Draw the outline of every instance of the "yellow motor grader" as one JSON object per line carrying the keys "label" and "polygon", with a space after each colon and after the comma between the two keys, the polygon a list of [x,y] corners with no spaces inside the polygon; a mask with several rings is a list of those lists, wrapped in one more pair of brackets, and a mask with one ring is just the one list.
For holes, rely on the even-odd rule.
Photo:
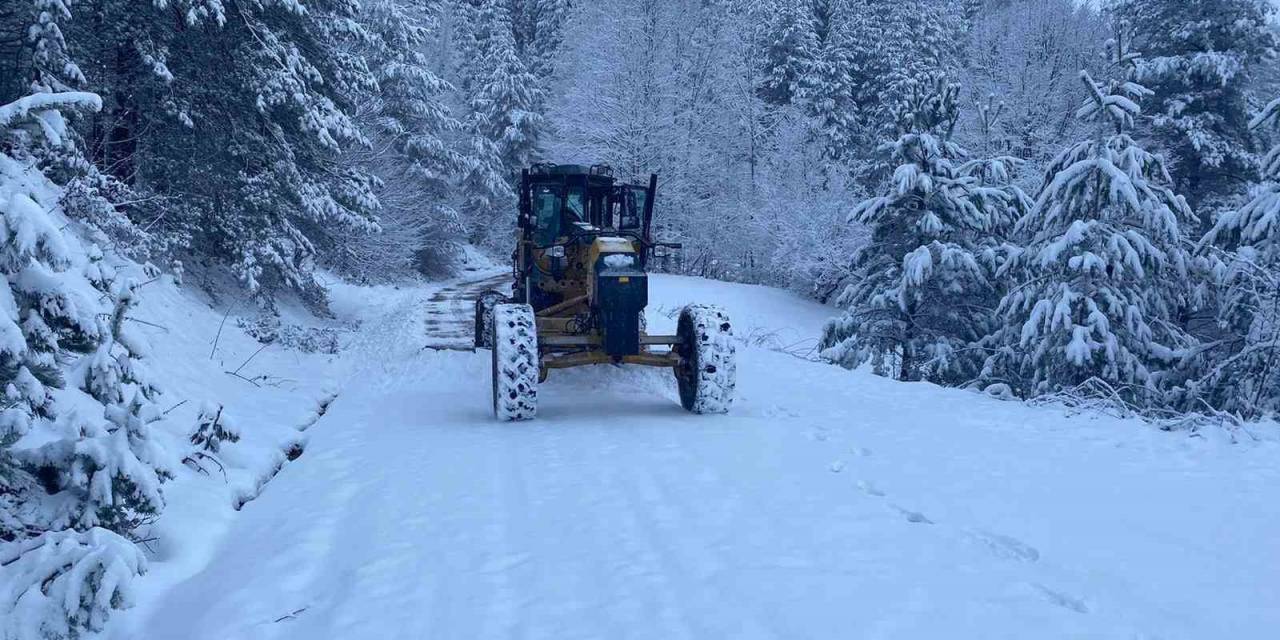
{"label": "yellow motor grader", "polygon": [[651,174],[646,185],[617,182],[608,166],[536,164],[522,172],[519,186],[518,237],[513,257],[512,296],[486,290],[475,302],[475,347],[491,349],[494,416],[504,421],[532,419],[536,414],[538,386],[552,369],[601,364],[627,364],[668,367],[674,371],[682,407],[694,413],[721,413],[729,410],[735,385],[735,346],[728,316],[718,307],[694,304],[681,309],[676,335],[648,335],[643,313],[648,301],[647,263],[656,251],[679,247],[675,244],[655,242],[650,235],[657,176]]}

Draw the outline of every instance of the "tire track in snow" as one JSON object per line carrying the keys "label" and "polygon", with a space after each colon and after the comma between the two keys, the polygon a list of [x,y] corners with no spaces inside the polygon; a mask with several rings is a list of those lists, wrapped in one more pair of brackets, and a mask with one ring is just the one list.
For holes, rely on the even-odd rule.
{"label": "tire track in snow", "polygon": [[[712,586],[713,579],[721,576],[727,564],[717,554],[711,540],[704,537],[693,539],[696,532],[685,526],[692,521],[689,510],[684,508],[685,514],[676,514],[678,503],[649,469],[639,469],[632,490],[637,497],[633,499],[645,524],[644,528],[656,543],[668,565],[680,576],[686,597],[695,602],[701,611],[718,610],[712,615],[699,615],[692,618],[702,620],[702,627],[698,632],[698,637],[727,637],[759,639],[769,639],[781,637],[763,622],[752,609],[743,607],[742,603],[725,599],[726,592]],[[742,626],[735,628],[708,628],[711,620],[734,620]]]}
{"label": "tire track in snow", "polygon": [[424,349],[453,351],[474,351],[474,302],[481,292],[491,289],[502,291],[509,289],[510,275],[505,273],[478,280],[458,283],[444,287],[429,297],[423,306],[421,322],[425,330],[426,342]]}
{"label": "tire track in snow", "polygon": [[[598,483],[593,483],[595,503],[611,506],[609,520],[621,526],[608,532],[616,536],[632,565],[621,569],[635,571],[635,578],[647,582],[647,589],[631,591],[628,575],[619,576],[623,594],[641,601],[647,596],[655,600],[653,604],[656,610],[650,614],[659,621],[666,637],[676,640],[693,640],[704,636],[695,630],[694,620],[687,611],[678,588],[679,581],[671,578],[676,571],[668,553],[653,536],[653,529],[645,524],[639,502],[621,478],[616,464],[595,464],[594,469],[600,474]],[[608,442],[610,435],[608,428],[594,432],[594,440],[586,449],[596,451],[597,457],[617,446],[615,442]],[[639,472],[646,465],[634,464],[625,468],[624,473],[631,474]]]}

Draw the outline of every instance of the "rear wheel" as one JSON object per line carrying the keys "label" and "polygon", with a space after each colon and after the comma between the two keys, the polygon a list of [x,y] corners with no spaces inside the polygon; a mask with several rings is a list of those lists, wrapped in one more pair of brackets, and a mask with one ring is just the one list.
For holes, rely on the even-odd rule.
{"label": "rear wheel", "polygon": [[682,406],[688,411],[699,414],[727,412],[732,404],[736,382],[736,348],[728,315],[718,307],[706,305],[688,305],[680,314],[677,331],[678,343],[675,347],[681,363],[674,368]]}
{"label": "rear wheel", "polygon": [[474,334],[474,345],[476,349],[489,348],[492,329],[493,310],[495,306],[506,301],[506,296],[496,291],[488,290],[481,293],[477,299],[475,305]]}
{"label": "rear wheel", "polygon": [[535,318],[532,306],[525,304],[497,304],[493,309],[490,337],[490,346],[492,354],[492,378],[493,406],[495,417],[503,421],[527,420],[536,417],[537,389],[540,367]]}

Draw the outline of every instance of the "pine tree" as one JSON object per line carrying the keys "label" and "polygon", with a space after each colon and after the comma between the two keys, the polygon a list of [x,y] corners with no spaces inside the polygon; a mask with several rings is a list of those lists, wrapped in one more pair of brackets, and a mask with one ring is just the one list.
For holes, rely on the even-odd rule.
{"label": "pine tree", "polygon": [[[852,91],[852,103],[857,105],[853,129],[857,147],[865,149],[873,148],[887,135],[896,135],[895,107],[907,98],[900,92],[913,80],[934,73],[953,73],[960,62],[960,44],[963,24],[957,6],[944,0],[869,0],[852,4],[849,21],[848,52],[849,81]],[[857,181],[871,191],[876,190],[892,168],[874,160],[852,167]]]}
{"label": "pine tree", "polygon": [[23,2],[10,2],[0,9],[0,42],[20,44],[5,59],[9,66],[0,77],[0,102],[7,102],[29,92],[38,93],[62,92],[79,87],[86,81],[80,68],[69,54],[64,32],[66,24],[71,21],[70,0],[28,0]]}
{"label": "pine tree", "polygon": [[898,165],[886,194],[859,203],[850,217],[872,228],[872,240],[856,257],[854,281],[837,302],[848,312],[827,325],[821,344],[824,357],[851,368],[871,360],[877,373],[905,380],[926,380],[956,384],[974,376],[981,361],[970,346],[990,329],[996,291],[990,277],[992,235],[997,235],[1018,202],[1016,191],[983,183],[993,165],[963,163],[967,152],[950,140],[958,115],[959,85],[947,81],[945,75],[933,74],[901,86],[902,101],[894,110],[901,136],[890,146]]}
{"label": "pine tree", "polygon": [[[1179,398],[1185,408],[1196,409],[1206,405],[1252,418],[1280,411],[1280,143],[1263,158],[1261,171],[1266,181],[1257,187],[1248,202],[1238,209],[1224,213],[1200,243],[1217,277],[1218,319],[1222,334],[1202,352],[1200,366],[1180,391]],[[1280,130],[1280,98],[1267,105],[1250,123],[1252,128]]]}
{"label": "pine tree", "polygon": [[165,208],[132,205],[123,208],[133,221],[161,238],[156,243],[177,258],[190,252],[200,259],[188,263],[229,271],[266,306],[278,292],[295,292],[320,308],[325,296],[313,274],[317,245],[327,233],[351,235],[376,231],[377,195],[372,191],[376,180],[365,169],[346,165],[342,151],[370,141],[353,119],[358,104],[379,89],[378,80],[359,51],[377,38],[369,32],[356,0],[316,0],[305,3],[239,4],[231,11],[221,3],[193,3],[177,7],[140,0],[117,0],[96,5],[94,13],[74,22],[67,38],[91,85],[102,88],[105,108],[85,129],[88,157],[104,172],[136,192],[138,202],[165,202]]}
{"label": "pine tree", "polygon": [[462,207],[472,241],[484,244],[506,243],[511,225],[510,209],[514,206],[514,184],[521,168],[528,166],[536,157],[539,139],[544,123],[540,110],[543,100],[538,81],[517,54],[510,13],[500,0],[482,0],[466,12],[464,50],[469,52],[462,72],[465,79],[463,87],[468,113],[464,122],[471,141],[464,162],[462,187],[466,196]]}
{"label": "pine tree", "polygon": [[[150,426],[158,416],[147,395],[155,393],[138,361],[144,348],[123,326],[137,290],[125,283],[113,290],[117,277],[96,246],[83,247],[74,226],[59,207],[61,191],[44,172],[40,159],[76,156],[75,136],[67,127],[64,114],[101,109],[98,95],[64,90],[52,80],[32,83],[34,93],[0,105],[0,280],[0,391],[5,395],[0,412],[0,543],[0,616],[7,632],[23,637],[74,638],[104,630],[111,612],[132,605],[132,580],[147,570],[144,555],[127,537],[164,506],[159,484],[165,474],[166,456],[152,440]],[[56,40],[52,15],[44,15],[39,41]],[[113,291],[114,308],[107,314],[97,295]],[[55,7],[41,0],[38,7]]]}
{"label": "pine tree", "polygon": [[[1078,69],[1094,70],[1105,59],[1100,48],[1107,38],[1106,25],[1096,10],[1073,0],[1048,0],[1029,2],[1017,2],[986,3],[970,34],[966,62],[965,85],[979,101],[993,94],[1006,105],[997,134],[1005,151],[1041,167],[1053,160],[1061,149],[1063,140],[1074,140],[1090,135],[1089,126],[1074,116],[1079,97]],[[963,120],[961,130],[964,134],[981,131],[981,124]],[[1040,185],[1029,182],[1024,186],[1034,189]],[[1040,178],[1033,172],[1028,172],[1028,178]]]}
{"label": "pine tree", "polygon": [[766,101],[775,105],[785,105],[793,103],[812,65],[815,53],[813,49],[811,16],[808,11],[807,2],[795,0],[770,0],[755,7],[754,13],[762,23],[761,41],[763,45],[759,94]]}
{"label": "pine tree", "polygon": [[216,454],[220,452],[222,444],[238,442],[240,437],[238,428],[232,425],[224,413],[224,407],[220,405],[206,404],[201,409],[197,419],[197,426],[190,436],[190,441],[197,449]]}
{"label": "pine tree", "polygon": [[370,36],[359,49],[375,78],[378,87],[357,105],[356,123],[368,137],[372,145],[344,149],[346,163],[363,169],[378,179],[372,190],[378,201],[379,233],[353,235],[340,228],[322,231],[320,248],[326,263],[347,276],[366,282],[402,278],[414,272],[438,271],[456,256],[461,230],[454,200],[454,181],[463,169],[463,156],[455,140],[463,127],[445,102],[457,90],[437,74],[424,51],[440,27],[432,11],[411,6],[399,0],[376,0],[364,3],[361,18]]}
{"label": "pine tree", "polygon": [[1270,20],[1275,8],[1264,0],[1126,0],[1116,11],[1136,28],[1136,44],[1145,50],[1136,79],[1154,92],[1147,101],[1152,135],[1168,159],[1175,189],[1186,196],[1193,210],[1199,215],[1203,231],[1213,222],[1213,214],[1243,192],[1242,186],[1257,177],[1255,146],[1249,126],[1254,72],[1275,53],[1275,35]]}
{"label": "pine tree", "polygon": [[499,160],[510,175],[529,165],[535,156],[543,117],[536,109],[540,96],[533,78],[515,52],[512,41],[506,37],[495,37],[484,61],[487,71],[470,102],[471,114],[470,125],[473,131],[495,144]]}
{"label": "pine tree", "polygon": [[993,350],[984,367],[985,379],[1008,385],[1021,395],[1030,396],[1070,389],[1093,378],[1108,384],[1128,402],[1148,406],[1161,403],[1162,371],[1172,367],[1190,340],[1175,322],[1186,300],[1189,260],[1185,228],[1194,221],[1185,200],[1175,194],[1161,158],[1146,151],[1128,135],[1141,112],[1138,102],[1151,92],[1132,80],[1140,57],[1132,51],[1127,25],[1121,23],[1108,49],[1119,78],[1099,86],[1086,71],[1080,75],[1088,93],[1079,117],[1098,123],[1097,137],[1069,146],[1049,166],[1033,209],[1016,223],[1015,233],[1022,246],[998,274],[1014,284],[998,306],[1004,325],[985,342]]}
{"label": "pine tree", "polygon": [[803,104],[808,115],[813,119],[815,137],[822,150],[823,160],[836,166],[851,152],[854,141],[855,113],[856,107],[850,73],[852,65],[849,43],[847,5],[837,0],[813,0],[810,4],[810,17],[807,23],[809,30],[805,39],[805,66],[795,94],[795,100]]}
{"label": "pine tree", "polygon": [[546,83],[551,79],[554,72],[554,61],[562,43],[565,24],[571,13],[571,0],[512,0],[509,5],[512,18],[512,30],[516,52],[531,74],[540,80],[539,88],[544,92],[549,88]]}
{"label": "pine tree", "polygon": [[5,623],[5,637],[19,639],[75,639],[105,631],[110,615],[116,610],[130,608],[134,603],[134,579],[147,571],[146,557],[137,545],[103,528],[86,532],[64,531],[48,532],[31,539],[0,546],[0,619]]}
{"label": "pine tree", "polygon": [[113,300],[113,309],[102,331],[103,337],[94,352],[84,357],[73,373],[77,386],[104,405],[104,423],[85,415],[67,415],[65,425],[77,435],[73,442],[56,442],[35,453],[43,465],[66,469],[57,477],[56,490],[72,498],[66,517],[71,527],[81,530],[99,526],[126,535],[152,520],[165,507],[160,483],[172,477],[166,454],[151,437],[151,430],[163,418],[154,402],[158,390],[143,364],[149,347],[125,325],[137,301],[137,285],[129,279],[107,280],[103,289]]}
{"label": "pine tree", "polygon": [[94,305],[60,276],[71,264],[70,251],[51,212],[57,209],[55,187],[32,165],[40,147],[61,145],[65,126],[60,110],[95,109],[101,106],[96,95],[71,92],[36,93],[0,106],[0,229],[0,271],[5,283],[0,289],[0,386],[5,398],[0,413],[0,539],[9,540],[48,528],[46,514],[33,507],[41,492],[37,476],[38,465],[29,464],[22,453],[12,449],[19,438],[56,417],[57,410],[51,390],[64,385],[64,377],[57,359],[63,350],[89,351],[100,337]]}
{"label": "pine tree", "polygon": [[[0,487],[0,539],[20,538],[46,530],[107,528],[126,536],[162,509],[161,481],[168,475],[165,457],[150,438],[150,426],[159,416],[151,402],[156,390],[146,379],[143,342],[129,333],[124,323],[137,297],[134,285],[118,281],[95,247],[82,251],[88,260],[76,271],[77,239],[64,235],[56,187],[28,161],[19,160],[32,145],[69,145],[58,109],[100,106],[96,95],[70,92],[37,94],[0,108],[0,130],[17,156],[0,155],[0,205],[3,209],[4,242],[0,244],[0,269],[8,283],[0,297],[0,377],[7,403],[0,415],[0,475],[4,480]],[[84,409],[85,403],[58,398],[74,389],[82,389],[100,414]],[[17,448],[17,439],[39,428],[38,446]],[[96,294],[103,294],[114,302],[111,313],[101,314]],[[65,368],[60,359],[78,355],[75,365]]]}

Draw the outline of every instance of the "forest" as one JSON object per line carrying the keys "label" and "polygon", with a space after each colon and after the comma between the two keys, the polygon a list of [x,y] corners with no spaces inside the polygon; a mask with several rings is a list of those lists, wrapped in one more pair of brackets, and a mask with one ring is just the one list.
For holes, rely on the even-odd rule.
{"label": "forest", "polygon": [[[0,554],[0,566],[27,567],[0,613],[29,613],[52,638],[99,630],[119,603],[103,585],[139,571],[138,531],[161,511],[173,465],[148,434],[163,414],[131,313],[148,282],[164,277],[215,296],[243,297],[264,314],[297,302],[321,316],[329,313],[328,275],[367,285],[445,279],[479,257],[510,260],[518,172],[537,162],[604,164],[626,178],[659,174],[655,232],[683,248],[657,266],[674,274],[785,288],[829,307],[831,319],[812,341],[821,360],[895,379],[969,389],[998,398],[1102,407],[1174,430],[1272,420],[1280,408],[1280,26],[1270,0],[165,0],[0,0],[0,265],[9,286],[0,290],[0,541],[17,545]],[[239,437],[215,407],[202,409],[190,443],[208,453]],[[55,625],[39,611],[60,598],[71,605]],[[142,280],[116,274],[119,259],[144,267]],[[21,595],[33,579],[44,595]]]}
{"label": "forest", "polygon": [[[849,367],[873,360],[878,371],[903,379],[974,385],[1027,398],[1101,381],[1115,397],[1145,409],[1224,411],[1251,418],[1276,408],[1275,154],[1267,155],[1277,121],[1274,10],[1262,0],[1119,2],[1096,7],[1071,0],[871,0],[570,2],[566,0],[233,2],[9,2],[3,6],[3,99],[10,157],[30,157],[58,185],[67,215],[103,234],[105,248],[211,286],[242,286],[263,305],[292,294],[323,310],[317,267],[367,282],[446,274],[459,265],[464,244],[504,257],[513,236],[514,175],[538,160],[610,165],[623,176],[659,173],[658,234],[685,247],[665,268],[713,278],[785,286],[846,310],[821,339],[829,358]],[[24,121],[66,117],[71,128],[51,141],[31,134]]]}

